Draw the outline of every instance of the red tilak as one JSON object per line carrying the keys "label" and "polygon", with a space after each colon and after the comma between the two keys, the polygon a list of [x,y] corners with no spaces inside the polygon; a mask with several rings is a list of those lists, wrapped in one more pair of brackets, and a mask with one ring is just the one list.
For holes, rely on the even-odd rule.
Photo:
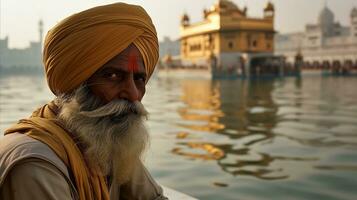
{"label": "red tilak", "polygon": [[137,56],[135,51],[131,51],[129,55],[128,64],[128,70],[133,72],[137,72],[139,69],[139,68],[137,60]]}

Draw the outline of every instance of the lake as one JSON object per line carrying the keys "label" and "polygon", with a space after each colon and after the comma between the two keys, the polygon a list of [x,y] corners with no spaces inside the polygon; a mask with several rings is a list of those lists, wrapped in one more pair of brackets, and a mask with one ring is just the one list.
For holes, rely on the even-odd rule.
{"label": "lake", "polygon": [[[261,80],[227,80],[154,78],[150,80],[143,102],[150,114],[148,125],[152,140],[145,162],[154,177],[161,184],[204,200],[272,199],[291,200],[321,199],[326,200],[356,199],[357,192],[357,77],[332,77],[309,76],[301,78],[292,78]],[[0,133],[21,118],[29,116],[34,109],[49,101],[54,97],[49,90],[43,77],[39,75],[4,75],[0,76]]]}

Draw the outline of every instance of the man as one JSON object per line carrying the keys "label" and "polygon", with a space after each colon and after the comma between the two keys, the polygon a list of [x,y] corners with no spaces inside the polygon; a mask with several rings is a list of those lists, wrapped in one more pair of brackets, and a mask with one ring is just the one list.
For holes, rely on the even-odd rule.
{"label": "man", "polygon": [[18,200],[31,199],[41,200],[56,199],[102,200],[115,199],[168,199],[163,196],[161,187],[154,181],[141,162],[141,156],[148,142],[148,136],[144,123],[148,113],[140,102],[145,94],[145,86],[153,71],[158,59],[158,42],[155,28],[150,18],[142,7],[121,3],[97,7],[75,14],[63,20],[47,33],[44,45],[43,58],[47,82],[56,99],[35,111],[30,118],[21,120],[5,132],[5,136],[0,140],[0,199]]}

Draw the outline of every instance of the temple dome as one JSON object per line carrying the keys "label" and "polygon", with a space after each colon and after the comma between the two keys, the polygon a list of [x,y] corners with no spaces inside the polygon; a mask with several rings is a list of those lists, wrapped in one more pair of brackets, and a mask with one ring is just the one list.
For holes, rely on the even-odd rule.
{"label": "temple dome", "polygon": [[189,16],[185,13],[181,16],[181,24],[186,25],[188,25],[190,21],[190,20]]}
{"label": "temple dome", "polygon": [[218,7],[221,8],[227,9],[234,10],[238,9],[237,5],[232,2],[228,0],[219,0],[218,3]]}
{"label": "temple dome", "polygon": [[185,13],[181,16],[181,20],[184,21],[189,21],[190,20],[188,15]]}
{"label": "temple dome", "polygon": [[267,5],[264,10],[265,11],[274,11],[275,9],[273,4],[269,1]]}
{"label": "temple dome", "polygon": [[323,10],[320,12],[319,19],[319,23],[321,26],[325,26],[332,25],[334,22],[334,15],[332,11],[326,6],[325,6]]}

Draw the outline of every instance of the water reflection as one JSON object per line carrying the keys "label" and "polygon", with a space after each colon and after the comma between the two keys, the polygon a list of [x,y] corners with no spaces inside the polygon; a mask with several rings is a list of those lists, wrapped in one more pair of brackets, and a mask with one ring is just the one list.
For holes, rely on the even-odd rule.
{"label": "water reflection", "polygon": [[[176,122],[176,126],[183,128],[188,131],[181,131],[176,133],[176,146],[172,148],[171,153],[194,160],[216,161],[221,170],[234,176],[241,175],[251,176],[266,180],[285,179],[290,176],[289,172],[279,164],[283,162],[287,163],[291,162],[314,163],[321,159],[320,155],[304,153],[311,147],[321,147],[345,145],[356,145],[352,142],[328,139],[330,135],[321,136],[321,130],[317,130],[309,125],[322,126],[326,129],[330,129],[332,123],[324,123],[323,116],[313,109],[320,109],[319,107],[324,101],[313,99],[302,91],[307,89],[310,96],[316,91],[309,91],[318,88],[318,92],[325,87],[323,84],[306,89],[308,81],[304,84],[300,78],[286,83],[282,80],[255,80],[251,81],[239,80],[231,81],[189,80],[181,80],[181,100],[185,105],[178,108],[177,112],[181,119]],[[319,116],[315,122],[311,117],[312,113]],[[335,112],[337,108],[332,106],[328,112]],[[318,106],[311,106],[315,100],[319,102]],[[279,146],[283,151],[274,150],[275,146]],[[319,98],[325,98],[324,93],[320,94]],[[300,131],[306,131],[302,135]],[[305,136],[310,134],[310,138]],[[287,141],[285,145],[282,141]],[[327,166],[321,168],[327,169]]]}
{"label": "water reflection", "polygon": [[186,156],[192,158],[206,160],[218,160],[222,159],[225,155],[225,152],[221,149],[212,144],[206,143],[197,143],[189,142],[187,143],[181,143],[181,145],[185,145],[192,149],[201,150],[204,152],[200,153],[191,153],[182,151],[182,149],[180,148],[174,148],[172,149],[172,153],[183,156]]}
{"label": "water reflection", "polygon": [[[185,103],[185,107],[180,107],[177,111],[183,121],[176,123],[176,125],[182,127],[197,131],[215,132],[226,127],[217,120],[224,115],[220,109],[221,103],[220,96],[220,92],[218,87],[209,81],[196,80],[188,80],[181,83],[182,91],[181,101]],[[188,123],[193,121],[197,123]]]}
{"label": "water reflection", "polygon": [[[182,95],[181,99],[184,103],[185,107],[179,108],[177,111],[185,123],[177,123],[178,126],[187,128],[193,132],[190,134],[208,134],[213,133],[228,139],[226,142],[218,143],[205,143],[196,141],[178,142],[176,147],[172,148],[172,153],[178,155],[187,157],[192,159],[211,160],[216,160],[222,170],[233,175],[248,175],[263,179],[282,179],[289,176],[282,174],[282,168],[275,168],[270,166],[273,161],[278,158],[264,153],[254,152],[250,147],[257,143],[271,140],[274,136],[271,131],[277,122],[276,116],[277,108],[272,99],[271,95],[274,85],[274,81],[268,81],[264,83],[257,81],[250,82],[241,80],[233,81],[198,81],[186,80],[181,83],[182,89]],[[177,139],[187,139],[188,133],[178,132]],[[224,144],[228,142],[233,144]]]}

